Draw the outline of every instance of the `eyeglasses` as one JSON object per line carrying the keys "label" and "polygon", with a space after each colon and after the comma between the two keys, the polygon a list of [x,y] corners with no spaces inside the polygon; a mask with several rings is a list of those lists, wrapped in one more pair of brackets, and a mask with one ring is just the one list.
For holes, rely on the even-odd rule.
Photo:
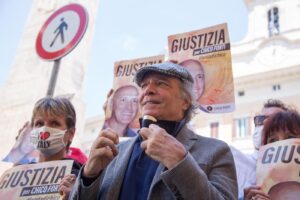
{"label": "eyeglasses", "polygon": [[254,122],[255,126],[259,126],[263,125],[264,120],[269,116],[263,115],[258,115],[254,117]]}

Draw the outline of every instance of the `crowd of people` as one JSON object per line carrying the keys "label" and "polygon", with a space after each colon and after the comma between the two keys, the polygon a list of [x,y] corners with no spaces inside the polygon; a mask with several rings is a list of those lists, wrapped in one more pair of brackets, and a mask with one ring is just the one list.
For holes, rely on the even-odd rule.
{"label": "crowd of people", "polygon": [[[238,199],[285,199],[277,193],[267,194],[261,190],[261,185],[256,184],[256,165],[259,149],[264,145],[278,141],[293,138],[300,138],[300,116],[298,112],[278,100],[271,99],[264,104],[260,114],[254,117],[255,130],[253,134],[253,143],[255,150],[253,154],[247,155],[219,140],[198,135],[187,126],[199,107],[198,102],[205,89],[205,78],[203,66],[193,60],[188,60],[179,64],[168,62],[150,65],[139,69],[135,74],[134,81],[139,88],[140,94],[135,86],[126,86],[114,91],[112,105],[105,104],[115,108],[92,145],[88,158],[79,160],[69,155],[70,147],[76,131],[76,112],[69,99],[60,97],[46,97],[38,100],[34,107],[31,122],[23,127],[30,127],[30,146],[39,152],[39,158],[36,162],[45,162],[57,160],[73,159],[72,172],[64,177],[60,182],[59,191],[63,199],[169,199],[225,199],[229,200]],[[142,116],[148,115],[153,117],[156,121],[146,126],[141,126],[137,133],[133,132],[128,125],[137,115],[139,106]],[[120,142],[122,136],[133,137],[128,140]],[[43,145],[46,139],[51,141],[51,145]]]}

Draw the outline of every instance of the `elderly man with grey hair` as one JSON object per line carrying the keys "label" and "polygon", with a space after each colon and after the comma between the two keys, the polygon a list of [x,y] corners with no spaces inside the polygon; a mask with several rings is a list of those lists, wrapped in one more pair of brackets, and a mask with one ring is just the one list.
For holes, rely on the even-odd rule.
{"label": "elderly man with grey hair", "polygon": [[93,145],[86,165],[82,168],[69,199],[115,199],[138,200],[149,199],[153,200],[180,199],[196,200],[203,199],[225,199],[230,200],[237,199],[237,187],[236,176],[233,158],[229,148],[224,142],[214,139],[200,136],[188,129],[186,124],[190,119],[194,110],[193,83],[193,79],[190,73],[182,66],[169,62],[144,67],[137,71],[134,80],[141,89],[141,93],[139,99],[142,115],[150,115],[156,122],[140,129],[138,137],[119,143],[118,133],[111,129],[102,130]]}

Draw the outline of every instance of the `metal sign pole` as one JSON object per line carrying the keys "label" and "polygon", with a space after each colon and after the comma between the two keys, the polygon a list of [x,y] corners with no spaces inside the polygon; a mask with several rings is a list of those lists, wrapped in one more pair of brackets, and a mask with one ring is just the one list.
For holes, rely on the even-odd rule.
{"label": "metal sign pole", "polygon": [[58,59],[54,61],[54,65],[52,69],[51,76],[49,83],[47,92],[47,96],[48,96],[52,97],[54,93],[55,86],[56,84],[57,78],[59,71],[60,64],[61,58]]}

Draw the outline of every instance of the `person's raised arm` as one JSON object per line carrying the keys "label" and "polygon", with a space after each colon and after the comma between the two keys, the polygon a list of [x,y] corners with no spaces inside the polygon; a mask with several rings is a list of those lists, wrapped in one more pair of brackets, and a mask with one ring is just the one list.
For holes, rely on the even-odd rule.
{"label": "person's raised arm", "polygon": [[117,145],[119,142],[119,138],[117,133],[108,127],[107,129],[102,130],[92,145],[89,157],[85,165],[81,169],[78,176],[74,186],[71,192],[69,199],[97,199],[97,197],[101,183],[100,178],[101,172],[105,169],[118,153]]}

